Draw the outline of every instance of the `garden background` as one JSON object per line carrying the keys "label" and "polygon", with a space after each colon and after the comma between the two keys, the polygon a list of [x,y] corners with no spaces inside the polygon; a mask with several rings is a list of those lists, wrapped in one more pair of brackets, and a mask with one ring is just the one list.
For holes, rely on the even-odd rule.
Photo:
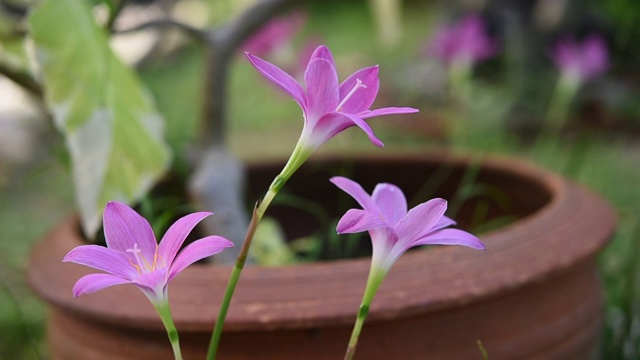
{"label": "garden background", "polygon": [[[602,359],[638,359],[640,355],[640,193],[637,186],[640,179],[640,49],[634,40],[640,35],[640,10],[633,0],[587,1],[336,1],[305,1],[291,37],[271,56],[295,71],[299,56],[309,44],[325,43],[332,49],[341,75],[373,63],[379,63],[382,88],[374,108],[397,104],[419,108],[420,114],[376,119],[370,122],[388,152],[414,151],[446,147],[476,156],[498,153],[522,157],[565,175],[596,190],[612,203],[620,216],[617,234],[600,258],[600,268],[606,291],[606,320],[602,343]],[[0,358],[29,359],[47,358],[43,341],[45,317],[44,305],[32,295],[23,277],[30,248],[52,225],[74,212],[73,190],[64,140],[27,92],[20,91],[9,79],[0,77]],[[138,55],[124,49],[153,95],[157,108],[165,119],[168,142],[187,158],[190,145],[198,133],[203,56],[202,47],[175,31],[155,32],[140,42],[154,44]],[[240,52],[235,57],[230,70],[228,143],[231,152],[243,160],[284,159],[294,146],[301,128],[299,108],[285,95],[276,92],[257,74]],[[552,57],[554,46],[564,39],[583,39],[594,34],[603,38],[608,50],[608,67],[604,74],[583,83],[568,106],[563,127],[553,139],[537,136],[546,126],[559,74]],[[442,26],[453,24],[471,13],[480,16],[496,46],[495,54],[473,67],[473,73],[465,80],[461,97],[451,95],[452,80],[441,62],[429,51],[429,44]],[[246,2],[181,0],[170,6],[173,14],[195,25],[217,24],[232,16]],[[374,154],[378,152],[359,131],[347,131],[345,135],[332,140],[321,151],[326,153],[365,152]],[[0,0],[0,25],[20,21],[28,1]],[[135,19],[167,5],[133,1],[128,9]],[[394,3],[399,12],[375,10],[384,3]]]}

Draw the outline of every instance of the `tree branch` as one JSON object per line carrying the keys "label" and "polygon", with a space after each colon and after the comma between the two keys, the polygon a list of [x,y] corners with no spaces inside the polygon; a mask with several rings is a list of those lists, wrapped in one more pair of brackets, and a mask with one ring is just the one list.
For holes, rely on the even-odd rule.
{"label": "tree branch", "polygon": [[126,0],[119,0],[119,1],[111,10],[108,21],[107,20],[106,28],[111,32],[113,32],[115,23],[121,11],[124,9]]}
{"label": "tree branch", "polygon": [[295,0],[261,0],[254,6],[246,11],[229,24],[210,33],[210,37],[213,36],[217,46],[229,52],[235,51],[243,42],[276,15],[294,4]]}
{"label": "tree branch", "polygon": [[253,33],[259,29],[275,15],[296,3],[296,0],[263,0],[242,14],[230,24],[208,31],[207,43],[208,47],[206,55],[204,96],[202,114],[203,137],[201,140],[205,145],[224,146],[226,135],[226,102],[227,79],[230,61],[236,51]]}
{"label": "tree branch", "polygon": [[[248,225],[244,209],[242,192],[245,178],[245,170],[241,163],[226,151],[227,123],[227,116],[226,112],[229,68],[230,63],[237,50],[246,39],[276,14],[295,2],[295,0],[262,0],[229,24],[216,29],[208,30],[205,45],[204,83],[201,118],[201,130],[199,154],[195,158],[195,171],[191,178],[189,185],[191,196],[206,209],[220,208],[224,209],[223,216],[214,222],[210,221],[205,222],[206,226],[211,226],[207,230],[227,237],[239,245],[243,238],[243,233]],[[227,256],[227,259],[219,259],[231,264],[236,256]]]}
{"label": "tree branch", "polygon": [[195,39],[199,41],[206,41],[208,37],[207,31],[193,27],[187,24],[171,18],[162,18],[164,19],[159,19],[140,24],[131,28],[114,32],[114,34],[123,34],[145,30],[149,29],[166,28],[174,27],[184,32]]}
{"label": "tree branch", "polygon": [[44,93],[43,89],[39,83],[35,81],[35,79],[26,73],[17,71],[9,67],[2,63],[0,63],[0,74],[3,75],[34,95],[39,98],[43,98]]}

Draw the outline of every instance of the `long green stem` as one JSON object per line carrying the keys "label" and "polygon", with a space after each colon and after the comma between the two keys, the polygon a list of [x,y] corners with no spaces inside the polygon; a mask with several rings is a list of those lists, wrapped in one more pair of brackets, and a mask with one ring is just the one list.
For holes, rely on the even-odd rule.
{"label": "long green stem", "polygon": [[554,162],[561,158],[557,155],[565,153],[562,150],[564,144],[561,137],[563,128],[565,127],[570,114],[571,105],[579,88],[580,84],[569,79],[561,78],[557,83],[551,97],[544,119],[543,126],[533,145],[534,154],[545,162]]}
{"label": "long green stem", "polygon": [[344,360],[352,360],[355,354],[360,334],[365,320],[368,314],[371,302],[381,283],[386,273],[380,270],[377,270],[372,267],[369,276],[363,297],[358,313],[357,317],[345,355]]}
{"label": "long green stem", "polygon": [[565,126],[570,114],[571,105],[581,85],[577,82],[561,78],[556,85],[551,97],[550,102],[545,115],[542,129],[536,140],[537,147],[547,144],[551,149],[553,156],[556,156],[560,142],[561,131]]}
{"label": "long green stem", "polygon": [[556,133],[560,131],[566,124],[570,112],[571,104],[577,93],[580,87],[580,83],[566,79],[561,78],[558,82],[553,92],[544,121],[545,121],[544,125],[548,131]]}
{"label": "long green stem", "polygon": [[183,360],[179,343],[179,338],[177,330],[175,326],[171,315],[168,301],[164,301],[154,305],[166,329],[174,354],[175,360]]}
{"label": "long green stem", "polygon": [[310,155],[311,151],[305,150],[301,139],[289,160],[280,174],[274,179],[262,201],[256,204],[243,244],[231,274],[213,331],[207,355],[207,360],[215,360],[220,341],[224,324],[230,303],[248,255],[249,249],[256,230],[265,212],[272,201],[283,186],[290,177]]}
{"label": "long green stem", "polygon": [[261,219],[261,217],[258,210],[264,202],[260,204],[256,204],[250,224],[242,247],[233,269],[230,277],[213,331],[207,355],[207,360],[215,360],[219,345],[223,327],[230,303],[231,299],[233,295],[242,270],[246,261],[250,244],[256,229]]}
{"label": "long green stem", "polygon": [[468,64],[458,64],[450,67],[448,71],[449,81],[449,109],[446,120],[449,125],[449,136],[454,145],[468,146],[467,135],[467,124],[464,123],[469,117],[469,104],[472,69]]}

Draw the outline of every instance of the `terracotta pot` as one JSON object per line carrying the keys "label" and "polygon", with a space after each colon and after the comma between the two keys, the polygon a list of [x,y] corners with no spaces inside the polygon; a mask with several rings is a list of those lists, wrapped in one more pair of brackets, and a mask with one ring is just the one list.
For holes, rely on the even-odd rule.
{"label": "terracotta pot", "polygon": [[[485,252],[459,247],[434,247],[408,252],[397,262],[374,299],[355,357],[362,359],[477,359],[481,356],[475,341],[481,340],[492,359],[589,359],[596,351],[603,320],[602,286],[596,268],[596,255],[612,235],[617,221],[613,210],[602,198],[582,187],[532,165],[514,159],[486,158],[480,163],[476,181],[505,194],[510,206],[488,206],[490,217],[508,214],[518,216],[516,221],[480,236],[489,249]],[[231,305],[220,350],[220,359],[340,359],[345,349],[369,270],[369,258],[280,267],[252,267],[245,269]],[[78,220],[73,216],[59,225],[33,249],[28,274],[31,285],[49,304],[48,340],[53,359],[169,359],[173,357],[164,329],[146,298],[130,285],[118,286],[74,299],[70,291],[77,278],[93,271],[85,267],[59,262],[68,251],[83,242],[78,233]],[[470,160],[443,154],[417,154],[356,159],[346,165],[336,158],[321,158],[304,165],[286,187],[299,195],[314,199],[335,213],[338,200],[356,206],[327,180],[338,171],[361,182],[368,191],[381,181],[398,184],[410,198],[425,188],[425,181],[445,172],[449,179],[438,188],[437,196],[452,197]],[[171,304],[186,359],[204,359],[209,335],[231,269],[210,264],[190,267],[169,285]],[[303,212],[275,206],[268,213],[284,219],[289,236],[309,234],[318,225]],[[264,190],[282,164],[255,164],[250,169],[250,197]],[[458,219],[470,219],[477,199],[464,205]],[[422,195],[415,202],[426,201]]]}

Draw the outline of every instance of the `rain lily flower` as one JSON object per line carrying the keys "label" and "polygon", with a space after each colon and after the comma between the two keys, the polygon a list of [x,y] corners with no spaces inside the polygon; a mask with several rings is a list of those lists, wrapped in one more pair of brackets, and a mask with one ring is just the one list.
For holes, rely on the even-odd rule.
{"label": "rain lily flower", "polygon": [[341,83],[338,82],[338,77],[334,60],[330,50],[325,46],[319,46],[313,53],[305,71],[305,88],[291,76],[272,64],[246,52],[250,62],[262,75],[291,96],[302,109],[304,118],[304,127],[294,154],[293,171],[306,160],[312,152],[329,139],[352,126],[358,126],[366,133],[371,142],[378,146],[383,146],[382,141],[376,137],[371,128],[365,120],[374,117],[384,115],[414,113],[417,109],[402,107],[393,107],[370,110],[379,90],[378,66],[369,67],[358,70]]}
{"label": "rain lily flower", "polygon": [[457,120],[450,123],[452,133],[455,139],[465,138],[465,126],[461,126],[461,120],[472,117],[467,112],[472,101],[471,87],[472,71],[475,64],[494,55],[497,50],[497,46],[486,33],[484,21],[477,15],[469,15],[457,23],[447,27],[440,28],[427,46],[427,54],[437,59],[446,66],[449,86],[449,95],[451,102],[452,116]]}
{"label": "rain lily flower", "polygon": [[485,250],[484,246],[476,236],[461,230],[448,228],[456,222],[444,215],[447,208],[446,200],[438,198],[432,199],[415,207],[408,211],[406,199],[401,189],[394,185],[385,183],[378,184],[371,195],[367,194],[361,186],[352,180],[342,177],[332,177],[331,182],[350,195],[361,205],[363,209],[350,209],[340,220],[337,227],[338,234],[370,231],[373,248],[373,266],[387,272],[399,257],[410,248],[419,245],[460,245]]}
{"label": "rain lily flower", "polygon": [[355,353],[358,339],[372,299],[387,273],[398,258],[410,248],[419,245],[460,245],[485,250],[484,246],[477,237],[461,230],[446,228],[456,223],[444,215],[447,208],[447,202],[441,198],[432,199],[407,211],[407,201],[402,191],[395,185],[384,183],[378,184],[370,196],[358,183],[343,177],[332,177],[331,182],[350,195],[359,203],[362,209],[350,209],[340,220],[337,226],[338,234],[369,231],[373,247],[373,253],[370,273],[346,354],[344,359],[352,359]]}
{"label": "rain lily flower", "polygon": [[545,119],[545,133],[539,139],[552,137],[553,141],[558,141],[558,137],[568,118],[571,110],[571,104],[584,83],[603,74],[608,69],[608,52],[604,40],[598,35],[587,36],[581,44],[568,38],[557,43],[550,56],[560,71],[560,76],[551,98]]}
{"label": "rain lily flower", "polygon": [[441,61],[449,67],[469,69],[475,64],[494,55],[497,50],[495,43],[490,39],[485,30],[485,25],[481,17],[477,15],[469,15],[461,20],[460,22],[451,26],[441,28],[430,42],[427,48],[428,53]]}
{"label": "rain lily flower", "polygon": [[560,71],[561,76],[564,80],[577,86],[582,83],[595,78],[604,73],[608,67],[608,53],[606,45],[601,36],[593,35],[588,37],[581,43],[569,39],[565,39],[557,43],[551,54],[552,59]]}
{"label": "rain lily flower", "polygon": [[233,246],[230,241],[219,236],[209,236],[191,243],[179,252],[181,247],[187,236],[200,220],[212,214],[207,212],[194,213],[183,217],[171,226],[158,245],[150,224],[142,217],[126,205],[118,202],[108,202],[103,215],[104,229],[107,247],[96,245],[82,245],[73,249],[64,257],[63,261],[81,264],[106,272],[87,275],[78,280],[73,289],[74,297],[90,293],[115,285],[130,283],[139,288],[154,304],[167,300],[167,284],[189,265],[199,260],[220,252],[225,248]]}
{"label": "rain lily flower", "polygon": [[149,299],[159,315],[166,329],[176,360],[182,360],[178,334],[171,315],[168,300],[167,284],[189,265],[199,260],[220,252],[225,248],[233,246],[232,242],[220,236],[209,236],[193,242],[179,251],[187,236],[200,221],[212,213],[200,212],[182,217],[170,227],[158,245],[150,224],[142,217],[126,205],[118,202],[108,202],[103,215],[103,224],[107,247],[95,245],[82,245],[73,249],[64,257],[63,261],[81,264],[106,272],[87,275],[79,279],[73,287],[74,296],[90,293],[118,284],[132,284],[139,288]]}

